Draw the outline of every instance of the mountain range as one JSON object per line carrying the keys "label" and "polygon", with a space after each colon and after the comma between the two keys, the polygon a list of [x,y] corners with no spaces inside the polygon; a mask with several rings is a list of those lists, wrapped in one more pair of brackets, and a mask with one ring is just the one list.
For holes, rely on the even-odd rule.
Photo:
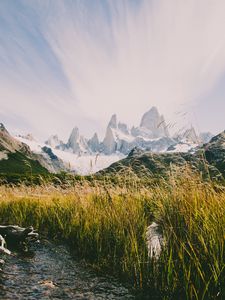
{"label": "mountain range", "polygon": [[66,143],[61,140],[57,135],[53,135],[44,143],[37,141],[30,133],[25,136],[19,135],[12,137],[2,123],[0,127],[0,173],[8,172],[23,173],[27,171],[29,163],[32,169],[38,173],[45,172],[56,173],[63,171],[84,175],[97,172],[108,167],[117,161],[131,156],[132,151],[150,152],[153,153],[164,152],[168,153],[179,152],[194,152],[199,146],[208,141],[213,136],[209,133],[203,133],[198,136],[193,127],[184,130],[172,136],[166,123],[164,117],[160,115],[156,107],[153,107],[142,116],[139,126],[130,128],[124,123],[118,121],[115,113],[111,118],[106,129],[105,137],[101,142],[96,132],[90,140],[79,134],[79,130],[76,126],[72,131]]}
{"label": "mountain range", "polygon": [[202,133],[198,137],[193,127],[185,130],[172,136],[169,132],[169,127],[166,123],[163,115],[161,115],[156,107],[153,107],[143,115],[139,126],[130,128],[124,123],[118,121],[116,115],[114,114],[109,121],[103,141],[99,140],[97,133],[95,133],[91,139],[87,139],[80,134],[78,127],[74,127],[66,143],[59,139],[58,135],[53,135],[44,143],[53,148],[74,153],[74,154],[85,155],[100,153],[106,155],[111,155],[117,153],[124,155],[128,155],[131,150],[136,147],[145,150],[149,150],[156,152],[167,151],[168,149],[176,151],[176,147],[179,145],[186,145],[188,149],[199,144],[207,142],[212,136],[210,133]]}

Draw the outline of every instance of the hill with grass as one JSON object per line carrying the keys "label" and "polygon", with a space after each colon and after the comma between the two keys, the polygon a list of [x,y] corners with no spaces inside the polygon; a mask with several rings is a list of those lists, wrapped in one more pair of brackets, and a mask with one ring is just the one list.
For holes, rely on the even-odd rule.
{"label": "hill with grass", "polygon": [[207,177],[211,179],[224,180],[225,176],[225,131],[210,139],[212,140],[200,147],[193,153],[189,152],[159,153],[154,153],[150,151],[143,151],[137,148],[133,149],[126,158],[113,164],[99,173],[102,174],[119,174],[117,173],[125,174],[132,173],[140,177],[150,176],[154,177],[170,177],[171,172],[189,168],[194,171],[201,173],[203,177]]}
{"label": "hill with grass", "polygon": [[35,155],[26,144],[20,142],[11,136],[2,123],[0,126],[0,176],[7,175],[21,175],[28,176],[35,175],[48,174],[49,173],[46,167],[43,166],[39,160],[41,159]]}

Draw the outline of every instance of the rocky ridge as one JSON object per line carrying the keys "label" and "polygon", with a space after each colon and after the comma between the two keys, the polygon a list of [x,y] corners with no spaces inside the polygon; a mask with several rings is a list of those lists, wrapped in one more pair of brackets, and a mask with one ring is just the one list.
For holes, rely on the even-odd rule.
{"label": "rocky ridge", "polygon": [[162,177],[164,178],[169,176],[174,169],[182,169],[189,168],[200,173],[204,177],[216,180],[225,180],[225,131],[210,139],[212,140],[198,147],[194,153],[189,152],[163,153],[154,153],[150,151],[145,151],[135,148],[131,151],[127,157],[113,164],[104,170],[98,173],[106,175],[109,174],[117,174],[121,172],[125,173],[129,171],[134,173],[139,177],[151,176],[155,178]]}

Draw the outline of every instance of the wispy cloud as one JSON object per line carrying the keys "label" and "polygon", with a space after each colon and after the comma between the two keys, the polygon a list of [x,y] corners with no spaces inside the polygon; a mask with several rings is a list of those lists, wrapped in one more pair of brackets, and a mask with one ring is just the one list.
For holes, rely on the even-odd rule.
{"label": "wispy cloud", "polygon": [[14,1],[3,1],[3,8],[0,14],[0,32],[1,44],[0,49],[1,83],[0,96],[5,102],[0,106],[13,110],[24,118],[28,118],[29,122],[43,134],[47,127],[52,131],[58,131],[63,134],[71,126],[80,124],[85,133],[89,133],[105,124],[112,113],[118,112],[120,117],[131,124],[138,122],[141,114],[151,106],[156,104],[163,113],[169,116],[183,105],[187,108],[197,103],[212,90],[225,71],[225,38],[224,34],[225,22],[224,14],[225,4],[223,0],[196,0],[183,1],[149,0],[135,1],[111,0],[106,1],[92,0],[17,1],[17,8]]}

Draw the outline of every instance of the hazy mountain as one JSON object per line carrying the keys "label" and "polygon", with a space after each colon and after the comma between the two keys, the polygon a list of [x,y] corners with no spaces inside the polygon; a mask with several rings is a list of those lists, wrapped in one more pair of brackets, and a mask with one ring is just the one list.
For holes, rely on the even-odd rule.
{"label": "hazy mountain", "polygon": [[62,142],[58,137],[58,135],[51,135],[45,143],[47,145],[51,147],[55,148],[55,147],[63,144],[63,140]]}
{"label": "hazy mountain", "polygon": [[140,130],[142,128],[149,131],[148,133],[148,137],[150,138],[169,137],[169,133],[165,122],[164,116],[159,114],[158,110],[156,107],[152,107],[149,111],[144,114],[141,120],[140,126]]}
{"label": "hazy mountain", "polygon": [[[172,136],[169,132],[163,115],[159,113],[156,107],[153,107],[145,113],[140,120],[139,126],[133,126],[130,128],[126,123],[117,120],[117,114],[113,114],[108,123],[103,140],[99,140],[97,133],[94,134],[92,138],[88,139],[81,135],[78,127],[73,128],[68,138],[67,142],[63,142],[56,134],[49,137],[44,146],[41,142],[35,141],[32,136],[19,136],[18,138],[29,145],[34,152],[41,156],[44,161],[42,163],[49,171],[54,172],[61,170],[68,170],[80,174],[86,174],[93,173],[108,166],[112,163],[128,155],[132,149],[137,148],[144,151],[159,152],[184,152],[195,151],[196,147],[208,141],[210,137],[210,133],[204,133],[198,137],[193,127],[187,128]],[[61,159],[55,160],[54,155]]]}
{"label": "hazy mountain", "polygon": [[[81,135],[78,127],[74,127],[66,143],[62,142],[57,135],[51,136],[46,142],[47,145],[52,148],[53,152],[60,150],[64,152],[73,154],[78,156],[69,157],[69,154],[64,156],[62,152],[58,152],[61,157],[74,166],[73,170],[78,169],[74,164],[78,164],[86,173],[88,168],[90,172],[94,172],[94,170],[99,170],[100,166],[97,168],[93,168],[102,157],[103,168],[109,162],[115,161],[116,157],[121,158],[129,154],[133,148],[138,148],[145,151],[160,152],[182,152],[195,151],[196,147],[206,142],[210,139],[211,135],[210,133],[204,133],[199,136],[196,133],[194,127],[186,128],[172,136],[169,132],[164,116],[160,114],[156,107],[153,107],[141,116],[139,126],[132,126],[131,128],[125,123],[118,120],[116,114],[113,114],[108,123],[103,140],[99,140],[97,133],[94,134],[92,138],[88,139]],[[80,165],[79,157],[83,158],[82,168]],[[97,154],[98,160],[94,159]],[[106,158],[107,155],[110,159]],[[83,171],[80,171],[83,175]]]}
{"label": "hazy mountain", "polygon": [[134,147],[138,147],[158,152],[159,151],[166,151],[168,147],[177,143],[177,141],[170,137],[165,121],[164,116],[160,115],[156,107],[153,107],[143,115],[140,122],[140,126],[129,128],[127,124],[118,121],[116,114],[113,114],[107,126],[105,136],[102,142],[98,139],[97,133],[89,140],[79,134],[79,129],[76,127],[72,130],[67,143],[63,143],[55,136],[50,137],[46,143],[54,148],[75,153],[80,155],[100,153],[107,155],[111,155],[116,153],[120,153],[126,156]]}

